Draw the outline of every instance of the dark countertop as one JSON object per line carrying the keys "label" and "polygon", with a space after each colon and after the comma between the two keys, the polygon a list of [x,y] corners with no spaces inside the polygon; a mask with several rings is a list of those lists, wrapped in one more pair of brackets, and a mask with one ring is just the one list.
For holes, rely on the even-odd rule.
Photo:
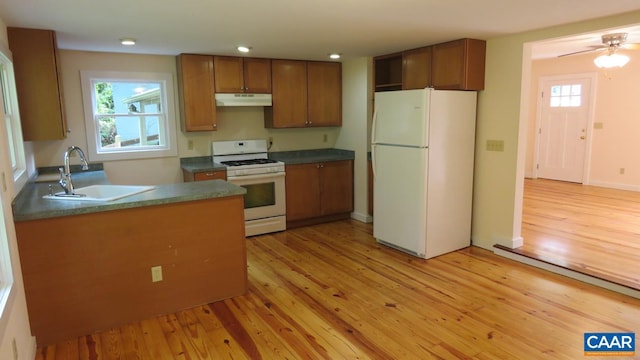
{"label": "dark countertop", "polygon": [[214,163],[211,156],[204,156],[200,157],[182,158],[181,157],[180,162],[181,168],[186,171],[193,173],[211,171],[226,171],[226,166],[218,163]]}
{"label": "dark countertop", "polygon": [[346,160],[354,160],[355,156],[355,152],[350,150],[346,150],[330,148],[328,149],[319,149],[307,150],[287,151],[275,152],[269,153],[269,158],[283,162],[287,165],[309,163],[333,161]]}
{"label": "dark countertop", "polygon": [[[23,221],[91,213],[114,210],[180,202],[215,198],[245,194],[245,189],[222,180],[210,180],[204,181],[163,185],[156,185],[154,189],[113,201],[103,202],[68,200],[55,200],[41,198],[49,193],[49,185],[53,185],[53,191],[58,192],[60,188],[57,182],[30,182],[25,186],[14,200],[12,205],[13,209],[14,221]],[[72,173],[74,187],[79,188],[96,184],[110,184],[103,170]]]}
{"label": "dark countertop", "polygon": [[[353,160],[355,157],[355,152],[350,150],[329,148],[325,149],[317,149],[289,151],[271,152],[267,154],[269,158],[283,162],[287,165],[309,163],[345,160]],[[180,163],[183,170],[194,173],[200,172],[226,170],[226,166],[218,163],[214,163],[211,156],[205,156],[203,157],[181,158]]]}

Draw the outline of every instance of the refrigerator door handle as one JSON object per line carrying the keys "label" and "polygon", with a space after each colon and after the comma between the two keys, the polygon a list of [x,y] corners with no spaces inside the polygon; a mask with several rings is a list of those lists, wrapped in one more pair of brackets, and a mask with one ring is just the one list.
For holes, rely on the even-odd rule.
{"label": "refrigerator door handle", "polygon": [[373,179],[371,180],[375,181],[376,173],[376,169],[375,154],[376,144],[372,145],[371,157],[372,167],[372,171]]}
{"label": "refrigerator door handle", "polygon": [[371,143],[374,144],[375,142],[376,125],[377,115],[377,108],[374,108],[373,118],[372,119],[371,138]]}

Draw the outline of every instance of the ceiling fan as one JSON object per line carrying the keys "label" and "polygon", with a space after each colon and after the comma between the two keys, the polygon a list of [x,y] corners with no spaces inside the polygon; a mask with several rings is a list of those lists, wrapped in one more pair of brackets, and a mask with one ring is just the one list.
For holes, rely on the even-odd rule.
{"label": "ceiling fan", "polygon": [[605,34],[601,36],[602,40],[602,45],[590,45],[591,49],[584,50],[563,54],[557,57],[562,57],[574,55],[589,52],[605,49],[609,55],[614,54],[617,50],[621,48],[626,49],[633,49],[637,48],[640,44],[633,43],[629,44],[626,43],[627,33],[614,33],[610,34]]}

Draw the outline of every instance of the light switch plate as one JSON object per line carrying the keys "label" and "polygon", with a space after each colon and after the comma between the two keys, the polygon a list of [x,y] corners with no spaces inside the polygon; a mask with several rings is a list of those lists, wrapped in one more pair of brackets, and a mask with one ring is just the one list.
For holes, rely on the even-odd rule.
{"label": "light switch plate", "polygon": [[504,141],[502,140],[487,140],[486,145],[486,150],[488,151],[492,151],[503,152],[504,150]]}
{"label": "light switch plate", "polygon": [[163,280],[162,269],[162,267],[160,266],[155,266],[151,268],[152,280],[152,282],[158,282]]}

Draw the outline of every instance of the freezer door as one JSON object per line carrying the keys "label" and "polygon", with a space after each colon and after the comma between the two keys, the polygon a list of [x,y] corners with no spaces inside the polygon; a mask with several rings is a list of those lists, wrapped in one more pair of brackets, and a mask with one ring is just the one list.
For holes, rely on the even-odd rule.
{"label": "freezer door", "polygon": [[428,97],[431,90],[423,89],[415,90],[380,92],[375,92],[375,99],[374,103],[375,107],[372,134],[372,143],[383,144],[390,144],[406,146],[423,147],[428,147],[428,130],[429,124],[428,111]]}
{"label": "freezer door", "polygon": [[427,168],[428,148],[413,148],[379,145],[373,145],[372,149],[374,172],[374,237],[381,242],[421,257],[425,257],[426,249],[427,194]]}

